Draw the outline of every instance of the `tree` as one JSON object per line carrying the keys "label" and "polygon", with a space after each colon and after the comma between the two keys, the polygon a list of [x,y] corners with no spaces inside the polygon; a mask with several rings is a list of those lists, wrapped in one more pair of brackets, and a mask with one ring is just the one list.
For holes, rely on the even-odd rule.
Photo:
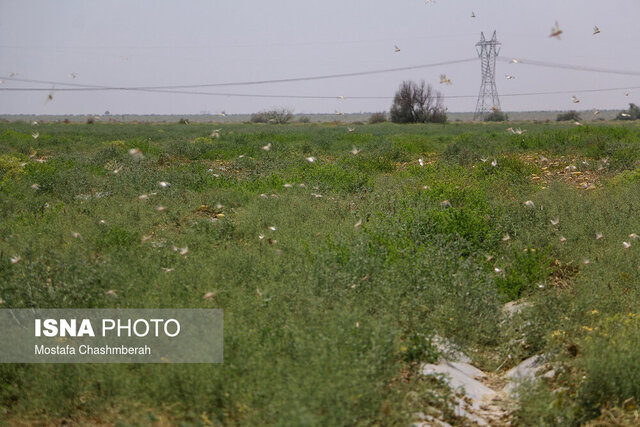
{"label": "tree", "polygon": [[443,95],[438,91],[434,91],[431,85],[426,85],[423,80],[419,84],[413,81],[403,81],[395,95],[390,112],[391,121],[398,123],[445,123],[447,118],[443,100]]}

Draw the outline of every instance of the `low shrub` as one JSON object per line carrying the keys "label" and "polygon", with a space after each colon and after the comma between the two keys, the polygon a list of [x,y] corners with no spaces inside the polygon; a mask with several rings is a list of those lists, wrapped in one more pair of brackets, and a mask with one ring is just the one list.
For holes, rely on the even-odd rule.
{"label": "low shrub", "polygon": [[383,112],[376,112],[372,114],[371,115],[368,120],[369,124],[373,124],[386,122],[387,120],[387,116],[386,112],[382,111]]}
{"label": "low shrub", "polygon": [[572,110],[567,112],[558,114],[556,120],[557,121],[579,121],[582,119],[581,118],[578,112],[574,110]]}

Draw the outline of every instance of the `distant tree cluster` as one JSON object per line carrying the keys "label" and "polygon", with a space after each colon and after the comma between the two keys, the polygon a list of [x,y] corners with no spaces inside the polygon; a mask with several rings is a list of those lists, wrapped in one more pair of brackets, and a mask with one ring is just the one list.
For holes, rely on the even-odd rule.
{"label": "distant tree cluster", "polygon": [[578,112],[574,110],[572,110],[567,112],[558,114],[556,120],[557,121],[579,121],[582,119],[581,118]]}
{"label": "distant tree cluster", "polygon": [[383,112],[376,112],[372,114],[371,115],[368,120],[370,124],[382,123],[387,121],[387,116],[386,112],[382,111]]}
{"label": "distant tree cluster", "polygon": [[264,123],[285,124],[289,122],[293,119],[293,111],[289,109],[283,108],[267,110],[251,114],[250,121],[253,123]]}
{"label": "distant tree cluster", "polygon": [[485,118],[485,121],[496,122],[508,121],[508,115],[500,110],[496,109]]}
{"label": "distant tree cluster", "polygon": [[438,91],[433,90],[432,85],[426,85],[424,81],[417,83],[413,81],[403,81],[395,95],[390,112],[391,121],[397,123],[446,123],[447,118],[443,95]]}
{"label": "distant tree cluster", "polygon": [[640,119],[640,107],[639,107],[633,103],[629,103],[629,109],[618,114],[616,118],[618,120],[636,120]]}

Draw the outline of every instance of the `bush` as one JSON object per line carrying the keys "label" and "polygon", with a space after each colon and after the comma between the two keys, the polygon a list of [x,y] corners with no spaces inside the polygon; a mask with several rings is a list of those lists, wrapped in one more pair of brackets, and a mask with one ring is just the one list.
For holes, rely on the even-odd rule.
{"label": "bush", "polygon": [[431,85],[426,85],[424,81],[418,83],[411,81],[403,81],[400,86],[394,97],[394,100],[390,112],[391,121],[398,123],[446,123],[446,114],[443,100],[443,96],[439,91],[434,91]]}
{"label": "bush", "polygon": [[636,120],[640,119],[640,107],[639,107],[633,103],[629,103],[629,109],[618,114],[616,118],[616,120]]}
{"label": "bush", "polygon": [[582,119],[581,118],[578,112],[574,110],[572,110],[567,112],[558,114],[556,121],[579,121]]}
{"label": "bush", "polygon": [[532,248],[526,248],[524,252],[514,250],[514,256],[513,263],[510,268],[507,268],[504,275],[496,279],[496,284],[500,293],[507,301],[511,301],[519,299],[527,291],[532,289],[535,284],[542,281],[548,276],[549,272],[548,266],[550,262],[548,250],[540,250],[536,251]]}
{"label": "bush", "polygon": [[301,123],[310,123],[311,121],[309,117],[305,116],[302,116],[298,118],[298,122]]}
{"label": "bush", "polygon": [[440,356],[438,349],[433,343],[431,337],[424,336],[423,334],[414,332],[413,334],[403,339],[404,344],[401,348],[404,360],[409,363],[418,363],[423,362],[432,363],[436,363]]}
{"label": "bush", "polygon": [[277,109],[267,110],[255,113],[252,114],[250,120],[253,123],[266,123],[285,124],[289,122],[293,119],[293,114],[292,110],[284,108]]}
{"label": "bush", "polygon": [[26,158],[21,158],[6,154],[2,154],[4,155],[0,155],[0,185],[13,180],[20,175],[24,174],[24,169],[21,165],[26,161]]}
{"label": "bush", "polygon": [[268,119],[266,113],[264,112],[259,112],[251,114],[250,121],[252,123],[267,123]]}
{"label": "bush", "polygon": [[628,315],[618,314],[605,320],[599,329],[584,341],[585,346],[583,355],[580,360],[581,367],[584,371],[584,378],[579,389],[578,398],[584,411],[583,419],[587,420],[598,415],[602,407],[624,406],[625,401],[639,402],[640,398],[640,317],[638,313],[628,313]]}
{"label": "bush", "polygon": [[485,119],[485,121],[496,122],[508,121],[508,115],[505,113],[499,110],[494,110],[493,112],[488,115]]}
{"label": "bush", "polygon": [[382,123],[387,121],[387,116],[386,112],[382,111],[384,112],[376,112],[371,115],[367,121],[371,124]]}

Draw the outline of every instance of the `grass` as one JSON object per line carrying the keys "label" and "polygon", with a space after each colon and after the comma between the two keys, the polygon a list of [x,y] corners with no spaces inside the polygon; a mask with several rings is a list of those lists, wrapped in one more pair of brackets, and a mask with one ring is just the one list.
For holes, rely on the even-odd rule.
{"label": "grass", "polygon": [[[511,354],[505,369],[532,354],[552,354],[560,374],[525,393],[516,417],[524,425],[578,424],[622,408],[631,397],[640,403],[640,373],[636,372],[637,329],[622,326],[640,308],[638,240],[625,250],[621,242],[640,230],[639,127],[631,123],[576,127],[565,124],[523,124],[525,136],[506,133],[507,124],[395,125],[390,123],[360,126],[351,134],[343,126],[324,124],[261,125],[223,124],[220,138],[210,138],[211,126],[204,124],[40,124],[36,140],[28,123],[0,123],[0,287],[4,307],[117,307],[121,308],[212,307],[225,309],[225,362],[221,365],[0,365],[0,418],[12,422],[147,423],[321,425],[408,424],[413,413],[436,407],[450,423],[459,423],[448,402],[446,386],[418,376],[418,363],[438,358],[430,337],[441,335],[463,347],[483,369],[495,369]],[[501,311],[502,303],[521,298],[529,300],[532,306],[506,323]],[[596,189],[584,190],[579,177],[588,177]],[[131,148],[141,149],[143,158],[129,156]],[[216,292],[214,300],[202,300],[205,292]],[[189,247],[184,257],[171,247]],[[525,208],[524,201],[533,200],[535,208]],[[117,299],[104,294],[117,289]]]}

